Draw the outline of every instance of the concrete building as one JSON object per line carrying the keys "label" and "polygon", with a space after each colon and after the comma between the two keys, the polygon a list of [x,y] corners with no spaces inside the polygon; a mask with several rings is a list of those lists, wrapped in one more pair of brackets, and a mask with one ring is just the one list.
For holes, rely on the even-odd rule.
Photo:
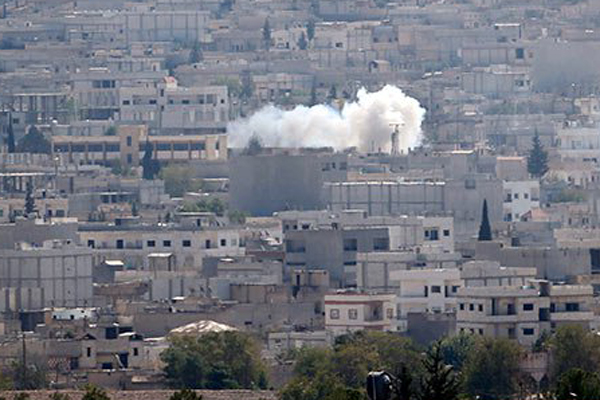
{"label": "concrete building", "polygon": [[545,332],[551,332],[559,326],[566,324],[579,324],[589,328],[595,317],[591,309],[593,293],[592,286],[557,285],[544,281],[532,281],[529,286],[465,287],[458,291],[457,331],[489,336],[515,339],[522,345],[531,346]]}
{"label": "concrete building", "polygon": [[16,250],[0,250],[0,311],[5,312],[14,312],[30,310],[40,310],[47,307],[76,307],[91,306],[93,302],[92,283],[92,254],[91,250],[74,246],[61,241],[47,241],[40,247],[32,247],[25,244]]}
{"label": "concrete building", "polygon": [[504,195],[503,212],[503,220],[508,222],[520,220],[525,214],[530,213],[532,209],[540,207],[540,194],[539,181],[504,181],[503,184]]}
{"label": "concrete building", "polygon": [[396,310],[397,299],[395,295],[391,294],[366,294],[350,292],[341,292],[333,294],[327,294],[324,299],[325,325],[326,330],[331,332],[336,336],[362,330],[397,331]]}

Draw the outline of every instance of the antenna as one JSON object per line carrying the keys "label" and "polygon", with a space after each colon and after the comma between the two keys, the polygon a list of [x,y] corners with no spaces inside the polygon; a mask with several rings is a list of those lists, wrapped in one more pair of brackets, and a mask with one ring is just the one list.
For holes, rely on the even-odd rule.
{"label": "antenna", "polygon": [[394,128],[391,134],[391,149],[390,153],[393,155],[398,155],[399,153],[399,127],[405,125],[402,123],[393,122],[388,125]]}

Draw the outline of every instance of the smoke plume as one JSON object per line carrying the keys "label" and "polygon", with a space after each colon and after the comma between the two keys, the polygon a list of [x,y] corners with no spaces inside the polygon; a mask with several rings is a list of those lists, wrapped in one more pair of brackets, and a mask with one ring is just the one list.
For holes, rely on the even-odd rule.
{"label": "smoke plume", "polygon": [[288,111],[270,105],[263,108],[248,118],[230,123],[228,127],[230,147],[245,147],[252,136],[257,136],[265,147],[332,147],[337,150],[353,147],[365,152],[376,150],[389,151],[391,147],[390,138],[394,123],[399,125],[398,148],[403,152],[420,144],[422,136],[421,127],[425,112],[417,100],[408,96],[395,86],[388,85],[376,92],[368,92],[362,88],[357,95],[357,101],[346,103],[340,111],[326,105],[317,105],[312,107],[300,106]]}

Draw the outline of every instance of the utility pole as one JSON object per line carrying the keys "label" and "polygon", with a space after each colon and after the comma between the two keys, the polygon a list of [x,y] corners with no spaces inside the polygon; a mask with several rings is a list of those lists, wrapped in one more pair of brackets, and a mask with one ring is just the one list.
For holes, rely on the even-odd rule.
{"label": "utility pole", "polygon": [[26,389],[27,379],[27,375],[26,371],[27,365],[27,357],[25,331],[22,331],[22,379],[21,390]]}

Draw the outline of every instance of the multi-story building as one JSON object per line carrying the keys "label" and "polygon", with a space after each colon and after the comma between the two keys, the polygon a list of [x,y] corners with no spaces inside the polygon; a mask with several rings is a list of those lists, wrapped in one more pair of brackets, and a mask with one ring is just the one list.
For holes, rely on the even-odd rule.
{"label": "multi-story building", "polygon": [[338,293],[325,295],[324,303],[325,319],[325,326],[326,330],[331,332],[335,335],[341,335],[356,331],[364,330],[397,331],[396,312],[396,306],[397,300],[395,294],[367,294],[355,292],[342,292]]}
{"label": "multi-story building", "polygon": [[592,286],[558,285],[545,281],[531,281],[529,286],[504,286],[466,287],[459,289],[457,299],[458,305],[456,329],[460,332],[465,332],[496,337],[515,339],[522,345],[532,345],[545,332],[551,332],[559,326],[565,324],[579,324],[589,328],[595,317],[591,309],[593,294]]}
{"label": "multi-story building", "polygon": [[504,221],[517,221],[526,214],[531,212],[535,208],[540,208],[540,201],[539,203],[540,194],[539,181],[527,180],[529,181],[504,181],[503,184],[504,193],[503,212],[503,217]]}

